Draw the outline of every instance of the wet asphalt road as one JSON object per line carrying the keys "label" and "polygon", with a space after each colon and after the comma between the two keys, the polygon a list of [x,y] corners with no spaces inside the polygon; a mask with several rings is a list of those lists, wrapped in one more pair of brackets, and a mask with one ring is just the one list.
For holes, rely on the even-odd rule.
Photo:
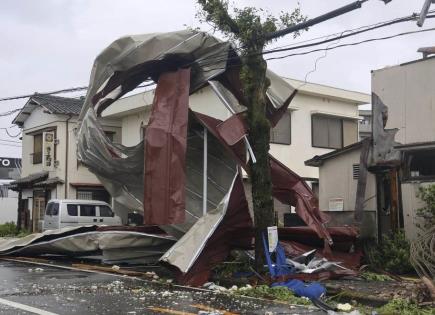
{"label": "wet asphalt road", "polygon": [[[291,306],[277,303],[240,297],[236,297],[204,291],[191,290],[173,286],[148,282],[127,277],[120,277],[98,273],[92,273],[37,265],[25,263],[0,260],[0,314],[42,314],[46,315],[61,314],[166,314],[198,314],[199,311],[214,310],[227,311],[226,315],[237,314],[276,314],[324,314],[312,308]],[[35,268],[42,268],[42,271]]]}

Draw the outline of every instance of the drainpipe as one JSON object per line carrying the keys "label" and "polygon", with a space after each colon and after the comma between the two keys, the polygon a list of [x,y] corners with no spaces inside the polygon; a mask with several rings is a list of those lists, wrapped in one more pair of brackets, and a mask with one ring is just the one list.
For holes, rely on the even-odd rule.
{"label": "drainpipe", "polygon": [[65,190],[64,198],[67,199],[68,199],[68,165],[69,145],[69,122],[72,117],[72,115],[69,115],[65,122],[66,128],[66,137],[65,142],[66,147],[65,152],[66,156],[65,157],[65,176],[64,180]]}

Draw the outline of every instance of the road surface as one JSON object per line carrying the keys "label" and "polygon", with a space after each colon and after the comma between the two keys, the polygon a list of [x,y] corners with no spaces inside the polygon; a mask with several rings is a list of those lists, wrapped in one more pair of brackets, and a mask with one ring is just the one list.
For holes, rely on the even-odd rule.
{"label": "road surface", "polygon": [[195,290],[144,281],[127,277],[122,277],[106,274],[73,270],[47,266],[39,266],[34,264],[0,260],[0,314],[39,314],[43,315],[68,314],[127,314],[131,315],[142,314],[175,314],[196,315],[202,311],[206,314],[267,314],[311,314],[324,314],[313,308],[293,306],[261,300],[233,296],[201,290]]}

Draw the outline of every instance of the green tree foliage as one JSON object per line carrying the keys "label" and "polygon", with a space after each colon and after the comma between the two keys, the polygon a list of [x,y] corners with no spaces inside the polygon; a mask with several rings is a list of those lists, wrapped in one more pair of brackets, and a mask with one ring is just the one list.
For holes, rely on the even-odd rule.
{"label": "green tree foliage", "polygon": [[423,218],[424,222],[422,228],[425,229],[435,226],[435,185],[430,185],[425,187],[420,185],[417,197],[421,199],[425,204],[425,206],[417,210],[417,214]]}
{"label": "green tree foliage", "polygon": [[399,274],[404,274],[414,272],[414,270],[410,262],[410,245],[408,240],[407,240],[403,231],[398,231],[400,232],[390,234],[382,239],[382,242],[367,252],[370,264],[375,268],[385,270],[392,273]]}
{"label": "green tree foliage", "polygon": [[[251,163],[249,173],[252,184],[252,195],[253,203],[256,246],[256,269],[260,271],[264,261],[261,238],[261,233],[269,226],[274,225],[274,214],[269,161],[268,157],[270,136],[270,124],[266,117],[265,111],[266,107],[266,91],[271,84],[266,77],[267,64],[262,55],[264,48],[271,40],[267,39],[267,35],[281,28],[294,25],[306,19],[301,13],[299,7],[290,13],[281,12],[278,19],[268,12],[254,7],[234,8],[230,11],[228,1],[216,0],[198,0],[201,9],[196,16],[202,21],[211,25],[237,44],[241,60],[240,76],[242,83],[243,96],[247,106],[247,120],[249,131],[249,139],[257,160],[255,164]],[[294,33],[295,38],[300,34]]]}

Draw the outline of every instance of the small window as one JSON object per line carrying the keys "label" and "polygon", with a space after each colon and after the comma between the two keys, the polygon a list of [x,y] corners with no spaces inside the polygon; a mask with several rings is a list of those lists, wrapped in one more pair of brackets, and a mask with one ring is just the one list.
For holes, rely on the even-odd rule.
{"label": "small window", "polygon": [[96,216],[96,206],[94,205],[80,205],[80,216]]}
{"label": "small window", "polygon": [[312,115],[312,146],[315,147],[335,149],[343,148],[343,120],[337,117],[322,115]]}
{"label": "small window", "polygon": [[112,142],[114,141],[114,138],[115,132],[111,131],[104,131],[105,134],[108,139]]}
{"label": "small window", "polygon": [[287,111],[279,121],[275,127],[271,129],[270,134],[270,142],[272,143],[281,144],[285,144],[290,145],[291,143],[291,112]]}
{"label": "small window", "polygon": [[358,180],[360,171],[360,164],[353,164],[353,179]]}
{"label": "small window", "polygon": [[34,142],[33,147],[34,145],[33,152],[33,164],[38,164],[42,163],[42,153],[43,155],[42,145],[43,143],[42,134],[36,134],[38,135],[34,135]]}
{"label": "small window", "polygon": [[57,203],[53,203],[53,205],[51,211],[51,215],[56,216],[59,214],[59,204]]}
{"label": "small window", "polygon": [[435,149],[431,149],[427,150],[421,150],[408,152],[405,154],[406,164],[406,171],[405,171],[407,179],[416,179],[420,180],[431,179],[431,180],[435,179]]}
{"label": "small window", "polygon": [[69,216],[77,216],[78,214],[78,206],[76,205],[68,204],[67,207],[67,212]]}
{"label": "small window", "polygon": [[107,206],[100,206],[100,216],[103,217],[114,217],[114,214],[111,208]]}

